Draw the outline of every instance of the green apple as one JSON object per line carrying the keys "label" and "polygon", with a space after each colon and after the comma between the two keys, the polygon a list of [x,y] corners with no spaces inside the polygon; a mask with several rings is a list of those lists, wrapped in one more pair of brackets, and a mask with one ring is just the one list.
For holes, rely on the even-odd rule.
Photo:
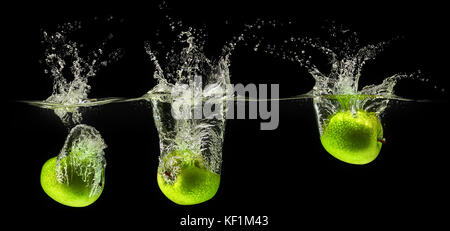
{"label": "green apple", "polygon": [[40,180],[42,188],[46,194],[56,201],[67,206],[78,207],[88,206],[97,200],[103,191],[105,179],[104,176],[106,162],[103,149],[107,147],[99,132],[95,128],[88,125],[80,124],[72,128],[59,155],[48,160],[42,167]]}
{"label": "green apple", "polygon": [[383,129],[380,121],[377,116],[373,113],[362,110],[357,110],[354,116],[349,109],[332,115],[325,126],[321,138],[321,142],[326,151],[339,160],[352,164],[358,164],[360,165],[369,163],[375,159],[378,155],[384,142],[383,135]]}
{"label": "green apple", "polygon": [[[71,168],[70,164],[67,165],[69,169],[68,172],[72,173],[67,182],[62,182],[58,181],[57,176],[57,170],[56,162],[57,157],[53,157],[44,164],[42,168],[40,180],[43,189],[47,195],[56,201],[64,205],[74,207],[84,207],[89,205],[95,202],[99,198],[104,187],[104,181],[99,183],[100,191],[92,195],[91,196],[92,188],[91,182],[94,176],[93,174],[88,175],[87,178],[75,173]],[[66,156],[66,159],[62,160],[60,164],[68,160]]]}
{"label": "green apple", "polygon": [[162,158],[158,170],[157,177],[157,181],[160,189],[165,196],[176,204],[185,205],[190,205],[202,203],[212,198],[216,193],[219,187],[220,181],[220,175],[209,170],[204,166],[204,162],[202,157],[188,150],[175,150]]}

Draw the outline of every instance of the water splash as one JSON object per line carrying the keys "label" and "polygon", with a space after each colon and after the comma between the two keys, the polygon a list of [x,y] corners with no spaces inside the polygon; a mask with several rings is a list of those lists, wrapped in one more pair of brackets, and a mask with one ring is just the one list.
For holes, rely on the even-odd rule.
{"label": "water splash", "polygon": [[88,83],[89,79],[95,76],[99,68],[106,66],[120,57],[120,50],[115,50],[110,53],[105,52],[104,48],[108,40],[114,36],[110,36],[95,49],[86,55],[83,55],[81,51],[82,45],[68,39],[68,35],[81,28],[81,22],[75,22],[73,23],[67,23],[60,26],[61,32],[49,33],[43,30],[43,39],[42,43],[47,45],[45,52],[45,63],[48,67],[43,71],[53,77],[53,90],[52,95],[43,101],[24,101],[27,103],[37,106],[53,109],[56,114],[62,121],[65,125],[77,124],[82,121],[82,115],[79,108],[109,103],[120,100],[119,98],[93,99],[87,99],[91,88]]}
{"label": "water splash", "polygon": [[320,38],[308,36],[291,37],[278,44],[259,42],[259,49],[266,53],[297,63],[304,67],[315,80],[314,88],[305,94],[296,96],[291,98],[312,98],[318,121],[320,134],[322,134],[325,125],[330,116],[340,111],[349,110],[355,117],[359,109],[375,113],[378,117],[382,117],[385,110],[391,100],[413,101],[395,95],[394,90],[399,80],[417,77],[417,73],[407,74],[399,73],[388,77],[378,84],[360,86],[361,73],[366,63],[372,61],[394,41],[400,39],[399,37],[390,40],[362,46],[358,34],[349,29],[333,23],[322,28],[324,32]]}
{"label": "water splash", "polygon": [[106,162],[103,149],[107,147],[99,132],[94,128],[87,125],[81,124],[74,127],[70,132],[56,161],[56,174],[58,182],[68,184],[70,184],[74,177],[78,177],[82,179],[82,181],[88,184],[90,189],[90,197],[98,195],[101,191],[105,181],[104,173],[105,173]]}
{"label": "water splash", "polygon": [[[64,105],[81,104],[86,100],[90,87],[87,83],[88,78],[94,76],[95,72],[94,68],[95,60],[91,63],[86,62],[80,58],[79,51],[75,42],[67,41],[65,36],[58,32],[52,35],[47,34],[47,32],[43,32],[44,40],[50,44],[50,48],[45,51],[46,56],[45,61],[50,70],[45,70],[46,73],[50,72],[51,75],[54,79],[53,92],[51,96],[44,101],[46,102]],[[71,122],[78,123],[81,121],[81,114],[77,108],[57,108],[53,111],[62,119],[63,123],[67,124]],[[70,67],[70,71],[73,76],[73,81],[68,81],[64,75],[63,70]]]}
{"label": "water splash", "polygon": [[325,125],[329,117],[340,111],[350,111],[356,118],[358,110],[362,110],[372,112],[381,117],[390,100],[395,99],[402,99],[394,94],[394,88],[399,80],[412,77],[414,74],[395,74],[386,78],[379,84],[368,85],[360,88],[359,83],[361,72],[366,62],[375,58],[377,54],[381,52],[388,43],[383,42],[375,45],[368,45],[359,49],[354,53],[348,53],[341,58],[329,49],[322,48],[322,50],[327,50],[331,65],[331,70],[329,74],[324,74],[316,67],[312,64],[309,64],[308,72],[313,76],[316,81],[314,87],[310,93],[313,97],[314,106],[318,120],[320,134],[322,134]]}
{"label": "water splash", "polygon": [[[213,173],[220,174],[222,155],[223,138],[225,129],[226,99],[229,95],[226,88],[230,82],[229,64],[229,52],[224,52],[218,59],[208,59],[203,51],[203,44],[196,35],[203,32],[190,29],[180,32],[176,39],[178,50],[172,49],[161,59],[157,59],[157,55],[151,47],[150,43],[146,43],[145,49],[155,67],[154,77],[157,81],[157,85],[144,96],[152,105],[154,120],[159,134],[160,144],[160,165],[159,172],[167,182],[174,182],[176,175],[177,157],[164,158],[169,154],[178,150],[187,150],[193,155],[192,159],[199,159],[204,167]],[[213,103],[216,109],[205,118],[201,108],[204,103]],[[183,117],[175,117],[173,108],[177,108]],[[160,66],[162,61],[164,65]]]}

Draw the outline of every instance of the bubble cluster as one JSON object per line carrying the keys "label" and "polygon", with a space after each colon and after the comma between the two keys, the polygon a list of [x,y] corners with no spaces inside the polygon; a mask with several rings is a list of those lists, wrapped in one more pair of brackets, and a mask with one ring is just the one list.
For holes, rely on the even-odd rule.
{"label": "bubble cluster", "polygon": [[107,147],[99,132],[93,127],[81,124],[76,126],[72,129],[67,137],[63,147],[58,156],[56,162],[56,175],[58,182],[70,185],[71,181],[74,177],[79,177],[90,186],[90,197],[97,195],[101,192],[105,180],[104,175],[104,171],[106,166],[106,162],[103,149]]}

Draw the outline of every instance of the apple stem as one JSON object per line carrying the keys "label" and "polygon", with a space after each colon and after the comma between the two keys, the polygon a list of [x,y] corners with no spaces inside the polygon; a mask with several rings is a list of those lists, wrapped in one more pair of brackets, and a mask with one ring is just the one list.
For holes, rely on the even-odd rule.
{"label": "apple stem", "polygon": [[385,138],[379,139],[381,138],[377,138],[377,141],[383,143],[381,144],[386,144],[386,142]]}
{"label": "apple stem", "polygon": [[171,180],[173,180],[173,178],[169,172],[167,171],[165,171],[164,174]]}

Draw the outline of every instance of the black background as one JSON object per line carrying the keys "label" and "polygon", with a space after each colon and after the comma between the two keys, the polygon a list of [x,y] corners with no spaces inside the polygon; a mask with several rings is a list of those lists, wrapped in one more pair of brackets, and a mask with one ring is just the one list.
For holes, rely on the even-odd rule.
{"label": "black background", "polygon": [[[165,23],[156,3],[134,5],[130,3],[57,3],[5,6],[2,32],[4,53],[2,87],[8,98],[1,114],[7,115],[3,154],[3,179],[2,190],[8,213],[7,221],[14,221],[18,226],[33,224],[47,228],[84,227],[111,227],[123,225],[151,230],[208,230],[204,228],[189,229],[179,226],[180,218],[189,215],[223,219],[223,215],[267,215],[271,221],[269,227],[226,227],[225,230],[282,230],[289,227],[303,227],[310,224],[318,226],[328,225],[361,228],[395,223],[401,225],[438,224],[448,217],[448,157],[448,102],[439,100],[426,103],[392,102],[383,119],[384,131],[387,142],[375,162],[362,166],[349,165],[335,159],[322,148],[311,100],[288,101],[280,103],[280,123],[278,129],[271,131],[260,131],[260,120],[228,120],[223,151],[223,167],[220,190],[213,199],[203,204],[191,206],[179,206],[166,199],[157,187],[156,172],[159,150],[158,138],[149,105],[145,102],[110,104],[87,111],[83,122],[98,128],[108,146],[106,153],[107,164],[105,189],[97,202],[85,208],[69,208],[56,203],[43,192],[39,183],[40,169],[46,160],[57,155],[63,144],[68,131],[53,112],[15,102],[24,99],[42,100],[51,95],[52,79],[43,73],[44,65],[38,62],[45,56],[40,29],[54,28],[58,24],[78,20],[95,23],[92,17],[105,18],[112,14],[116,20],[124,19],[121,23],[105,23],[101,30],[81,38],[92,42],[101,37],[101,31],[112,31],[115,35],[111,45],[123,48],[124,54],[117,62],[102,70],[90,82],[92,89],[90,97],[139,97],[154,86],[153,67],[143,48],[143,42],[153,38],[155,29]],[[259,1],[191,2],[180,3],[169,2],[170,14],[182,20],[185,25],[199,26],[206,25],[210,50],[214,50],[230,39],[242,23],[252,23],[256,18],[281,19],[293,18],[300,28],[292,33],[325,25],[327,20],[335,20],[360,34],[362,43],[392,39],[395,35],[404,37],[392,45],[364,70],[361,84],[377,83],[386,77],[399,72],[411,73],[420,69],[431,82],[403,81],[396,89],[397,95],[419,99],[447,99],[448,40],[445,33],[448,28],[448,21],[442,6],[430,4],[424,6],[407,3],[319,3],[274,1],[265,3]],[[244,47],[237,50],[232,57],[230,67],[232,83],[280,83],[280,96],[290,96],[307,92],[314,84],[312,78],[298,65]],[[231,27],[224,27],[224,20],[231,22]],[[219,224],[214,229],[224,229]]]}

